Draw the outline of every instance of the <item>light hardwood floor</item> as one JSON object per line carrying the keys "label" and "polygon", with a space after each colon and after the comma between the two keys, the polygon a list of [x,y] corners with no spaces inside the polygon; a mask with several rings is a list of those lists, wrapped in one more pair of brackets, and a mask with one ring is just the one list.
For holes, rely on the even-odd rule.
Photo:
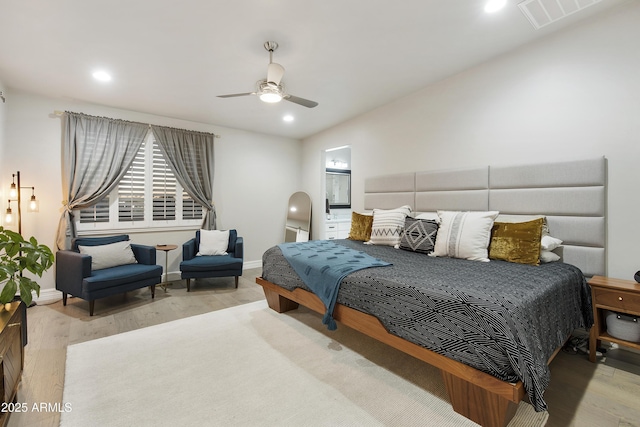
{"label": "light hardwood floor", "polygon": [[[178,281],[165,292],[157,287],[155,300],[150,300],[150,290],[146,289],[96,301],[94,317],[88,316],[88,303],[78,299],[70,299],[66,308],[59,302],[49,305],[28,308],[28,344],[25,350],[25,367],[17,399],[18,403],[27,403],[28,412],[11,414],[8,427],[59,426],[60,412],[51,411],[33,411],[33,406],[62,404],[67,346],[148,326],[264,299],[262,288],[255,283],[255,278],[261,274],[261,269],[244,270],[238,289],[234,287],[233,278],[205,279],[192,284],[192,291],[187,294],[184,282]],[[560,352],[551,365],[552,379],[545,396],[550,408],[548,427],[574,426],[615,427],[640,427],[640,355],[614,350],[596,364],[590,363],[586,355]]]}

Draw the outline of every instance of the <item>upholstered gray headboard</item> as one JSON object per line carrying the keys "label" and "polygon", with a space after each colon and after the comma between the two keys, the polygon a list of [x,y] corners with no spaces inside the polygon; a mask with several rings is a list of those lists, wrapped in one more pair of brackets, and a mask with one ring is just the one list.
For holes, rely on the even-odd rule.
{"label": "upholstered gray headboard", "polygon": [[495,210],[502,214],[519,215],[546,215],[551,235],[563,240],[562,261],[578,266],[586,276],[606,275],[606,201],[607,169],[606,158],[540,164],[505,166],[490,166],[468,169],[415,172],[367,178],[365,182],[365,209],[388,209],[410,204],[414,212],[434,212],[438,210],[470,210],[474,211]]}

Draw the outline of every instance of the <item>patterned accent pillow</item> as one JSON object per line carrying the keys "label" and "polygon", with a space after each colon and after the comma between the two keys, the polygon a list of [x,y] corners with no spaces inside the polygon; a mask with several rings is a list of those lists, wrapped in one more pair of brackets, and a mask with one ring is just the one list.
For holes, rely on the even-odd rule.
{"label": "patterned accent pillow", "polygon": [[438,225],[435,220],[417,219],[406,217],[404,228],[400,242],[400,249],[427,254],[433,252],[438,229]]}
{"label": "patterned accent pillow", "polygon": [[373,209],[373,220],[371,237],[368,244],[392,246],[396,247],[400,244],[400,239],[404,225],[405,219],[411,212],[410,206],[406,205],[395,209],[389,210]]}
{"label": "patterned accent pillow", "polygon": [[371,232],[372,232],[373,216],[371,215],[360,214],[352,211],[352,216],[350,232],[348,238],[348,239],[352,240],[361,241],[366,241],[370,240]]}
{"label": "patterned accent pillow", "polygon": [[530,221],[514,223],[500,222],[495,222],[493,226],[489,251],[489,258],[501,260],[516,263],[532,265],[539,265],[540,261],[540,254],[541,240],[544,218],[540,218]]}
{"label": "patterned accent pillow", "polygon": [[436,239],[433,256],[458,258],[488,262],[488,248],[491,236],[491,230],[495,219],[499,213],[498,211],[465,212],[455,211],[437,211],[440,218],[440,224]]}

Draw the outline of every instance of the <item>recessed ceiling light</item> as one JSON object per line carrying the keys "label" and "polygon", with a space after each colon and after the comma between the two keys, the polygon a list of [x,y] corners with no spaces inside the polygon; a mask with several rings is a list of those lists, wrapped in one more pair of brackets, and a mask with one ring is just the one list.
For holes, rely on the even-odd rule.
{"label": "recessed ceiling light", "polygon": [[294,119],[295,118],[291,115],[285,115],[283,118],[284,121],[288,122],[292,122]]}
{"label": "recessed ceiling light", "polygon": [[485,12],[489,13],[493,13],[501,9],[506,5],[507,1],[508,0],[488,0],[484,7]]}
{"label": "recessed ceiling light", "polygon": [[91,75],[97,80],[103,82],[107,82],[111,80],[112,78],[110,74],[105,71],[101,70],[100,71],[96,71]]}

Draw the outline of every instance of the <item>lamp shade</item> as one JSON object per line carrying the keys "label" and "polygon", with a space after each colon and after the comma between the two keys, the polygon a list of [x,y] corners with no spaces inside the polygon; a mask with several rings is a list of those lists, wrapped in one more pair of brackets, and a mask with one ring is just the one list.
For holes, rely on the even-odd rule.
{"label": "lamp shade", "polygon": [[39,212],[39,201],[34,197],[36,196],[32,195],[27,208],[27,211],[31,213],[38,212]]}
{"label": "lamp shade", "polygon": [[13,219],[12,210],[10,206],[6,209],[5,222],[7,224],[11,224],[13,223]]}

